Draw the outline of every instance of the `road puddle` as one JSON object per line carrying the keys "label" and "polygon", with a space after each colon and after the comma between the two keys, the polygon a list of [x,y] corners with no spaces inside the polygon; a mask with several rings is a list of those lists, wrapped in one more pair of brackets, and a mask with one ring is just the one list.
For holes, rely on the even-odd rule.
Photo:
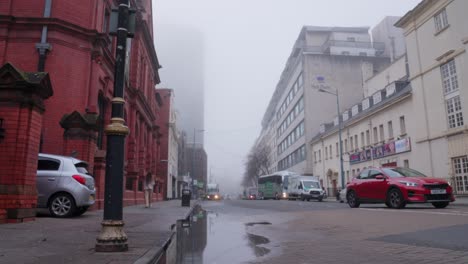
{"label": "road puddle", "polygon": [[251,233],[251,228],[247,233],[247,227],[251,227],[258,224],[272,224],[267,222],[253,223],[244,223],[231,219],[227,216],[211,211],[205,211],[201,207],[197,207],[193,212],[188,219],[178,221],[176,227],[176,233],[171,244],[170,249],[166,254],[166,263],[187,264],[208,264],[229,263],[234,264],[247,262],[270,253],[269,249],[264,246],[271,242],[268,238]]}

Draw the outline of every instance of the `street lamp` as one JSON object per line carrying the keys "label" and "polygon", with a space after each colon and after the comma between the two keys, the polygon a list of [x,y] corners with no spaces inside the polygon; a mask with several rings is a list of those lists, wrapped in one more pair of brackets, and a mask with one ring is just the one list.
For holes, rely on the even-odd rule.
{"label": "street lamp", "polygon": [[106,165],[105,176],[104,205],[104,211],[101,231],[97,238],[95,247],[95,251],[100,252],[120,252],[128,250],[127,236],[124,230],[123,211],[123,188],[125,137],[129,134],[129,128],[125,125],[124,114],[124,106],[125,102],[124,97],[125,72],[127,41],[127,38],[131,37],[131,30],[129,30],[132,23],[131,13],[133,12],[129,7],[129,0],[119,0],[116,32],[117,38],[117,42],[116,57],[114,69],[114,83],[112,105],[112,110],[110,124],[104,129],[107,136]]}
{"label": "street lamp", "polygon": [[323,87],[322,87],[317,90],[320,92],[331,94],[336,96],[336,101],[338,117],[338,123],[339,141],[340,151],[339,149],[340,155],[340,168],[341,184],[341,188],[344,189],[345,188],[344,177],[343,157],[342,134],[342,122],[340,117],[339,98],[338,89],[335,90],[335,92],[328,90]]}
{"label": "street lamp", "polygon": [[[195,188],[194,184],[195,178],[194,180],[195,175],[194,170],[195,150],[196,142],[196,132],[201,133],[205,131],[204,129],[198,129],[194,128],[193,137],[194,140],[192,150],[191,168],[192,186],[192,193],[195,197]],[[198,191],[197,194],[198,196]]]}

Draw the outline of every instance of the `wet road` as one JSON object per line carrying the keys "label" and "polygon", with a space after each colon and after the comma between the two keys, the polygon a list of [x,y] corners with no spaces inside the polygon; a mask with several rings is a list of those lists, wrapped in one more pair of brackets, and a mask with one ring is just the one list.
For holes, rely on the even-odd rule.
{"label": "wet road", "polygon": [[201,203],[202,209],[196,211],[184,228],[180,222],[177,237],[178,250],[177,263],[215,264],[220,263],[348,263],[468,263],[468,207],[460,206],[450,206],[445,209],[435,209],[430,206],[410,206],[402,210],[394,210],[378,205],[363,206],[358,209],[351,209],[347,205],[334,202],[268,201],[229,200],[231,201],[205,201]]}

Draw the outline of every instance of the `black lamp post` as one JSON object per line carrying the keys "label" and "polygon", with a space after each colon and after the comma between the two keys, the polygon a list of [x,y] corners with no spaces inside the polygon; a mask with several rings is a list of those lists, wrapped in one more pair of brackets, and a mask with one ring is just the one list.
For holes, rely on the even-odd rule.
{"label": "black lamp post", "polygon": [[124,114],[124,90],[125,70],[127,39],[129,36],[129,27],[130,17],[129,0],[119,0],[117,30],[116,28],[117,42],[114,75],[114,87],[112,103],[111,123],[104,129],[107,136],[106,163],[105,182],[104,211],[101,233],[98,235],[95,250],[99,252],[119,252],[128,250],[127,236],[123,228],[124,224],[123,217],[123,182],[124,160],[124,148],[125,138],[129,133],[129,128],[125,125]]}

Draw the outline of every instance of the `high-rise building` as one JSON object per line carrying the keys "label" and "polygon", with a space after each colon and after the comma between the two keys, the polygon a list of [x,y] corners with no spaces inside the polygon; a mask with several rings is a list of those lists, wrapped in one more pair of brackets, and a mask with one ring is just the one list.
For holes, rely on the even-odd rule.
{"label": "high-rise building", "polygon": [[[184,134],[185,145],[187,149],[181,151],[186,154],[183,160],[178,161],[185,164],[186,171],[179,171],[178,179],[190,176],[194,192],[195,191],[197,195],[199,189],[203,189],[202,184],[206,184],[207,172],[206,173],[207,161],[207,157],[204,148],[204,105],[204,71],[203,48],[203,38],[200,32],[195,29],[189,27],[163,24],[158,26],[158,36],[156,36],[156,46],[161,50],[160,57],[164,67],[160,70],[164,86],[173,89],[177,95],[175,106],[178,112],[178,127]],[[205,168],[203,171],[196,168]],[[193,180],[197,182],[196,187]]]}
{"label": "high-rise building", "polygon": [[318,82],[325,83],[329,90],[338,92],[341,110],[348,108],[363,98],[362,86],[364,81],[390,63],[390,59],[384,55],[385,49],[384,43],[372,42],[368,27],[326,27],[304,26],[301,31],[291,53],[262,120],[262,131],[260,137],[270,145],[270,150],[277,153],[271,153],[271,170],[289,170],[305,174],[312,174],[312,161],[309,149],[308,143],[319,131],[320,124],[337,116],[337,108],[336,97],[319,91]]}
{"label": "high-rise building", "polygon": [[389,58],[393,61],[404,55],[406,52],[406,48],[405,41],[402,29],[394,26],[394,24],[402,17],[394,16],[386,16],[380,23],[373,27],[371,31],[372,35],[373,42],[380,42],[385,44],[385,49],[382,55]]}
{"label": "high-rise building", "polygon": [[179,111],[178,120],[179,128],[187,133],[187,143],[193,143],[195,139],[199,143],[203,145],[204,141],[204,134],[198,133],[194,138],[193,133],[194,130],[204,130],[204,69],[203,36],[195,29],[183,26],[169,25],[162,24],[158,26],[158,34],[156,37],[156,45],[160,51],[159,56],[163,67],[160,71],[162,82],[161,86],[173,89],[177,95],[177,99],[175,103],[175,108]]}

